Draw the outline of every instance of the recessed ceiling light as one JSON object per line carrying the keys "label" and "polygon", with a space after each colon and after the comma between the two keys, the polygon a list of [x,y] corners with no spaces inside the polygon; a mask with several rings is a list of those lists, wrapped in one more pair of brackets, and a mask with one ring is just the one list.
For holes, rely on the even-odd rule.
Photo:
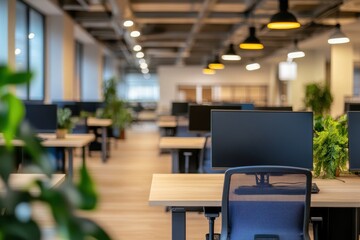
{"label": "recessed ceiling light", "polygon": [[142,52],[137,52],[136,55],[137,58],[143,58],[144,57],[144,53]]}
{"label": "recessed ceiling light", "polygon": [[140,36],[140,32],[135,30],[136,31],[132,31],[130,34],[130,36],[136,38],[134,37],[139,37]]}
{"label": "recessed ceiling light", "polygon": [[135,45],[133,48],[134,51],[139,51],[143,48],[139,45]]}
{"label": "recessed ceiling light", "polygon": [[126,20],[125,22],[124,20],[123,26],[126,27],[130,27],[134,25],[134,22],[131,20]]}

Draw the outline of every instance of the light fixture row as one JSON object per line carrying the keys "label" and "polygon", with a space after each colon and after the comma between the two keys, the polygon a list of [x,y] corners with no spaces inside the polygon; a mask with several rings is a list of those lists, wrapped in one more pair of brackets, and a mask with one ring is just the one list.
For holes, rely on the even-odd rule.
{"label": "light fixture row", "polygon": [[[145,55],[144,52],[141,51],[142,49],[141,45],[137,44],[135,44],[132,48],[132,49],[135,53],[135,55],[138,60],[139,65],[141,73],[143,74],[145,79],[149,79],[150,77],[148,65],[146,62],[145,58],[144,60]],[[127,28],[133,27],[134,26],[134,22],[131,20],[127,20],[123,22],[123,26]],[[136,38],[140,36],[141,35],[140,31],[136,30],[134,30],[130,32],[130,36],[133,38]]]}
{"label": "light fixture row", "polygon": [[[213,68],[220,65],[212,63],[209,63],[205,65],[205,66],[202,70],[203,74],[208,75],[214,75],[216,72],[216,70],[220,70],[224,69],[224,67],[220,68]],[[257,62],[252,61],[252,62],[248,64],[245,66],[246,70],[251,71],[257,70],[261,68],[261,65]]]}

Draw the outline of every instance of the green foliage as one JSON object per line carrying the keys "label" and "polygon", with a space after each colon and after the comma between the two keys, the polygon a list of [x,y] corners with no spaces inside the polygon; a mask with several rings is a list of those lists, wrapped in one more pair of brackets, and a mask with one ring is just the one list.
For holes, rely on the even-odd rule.
{"label": "green foliage", "polygon": [[314,175],[318,177],[320,176],[324,178],[335,178],[336,174],[336,171],[341,171],[345,170],[347,159],[348,161],[348,149],[347,126],[347,122],[346,115],[345,115],[336,120],[330,116],[324,117],[316,117],[314,129],[315,129],[314,144],[313,148],[314,152]]}
{"label": "green foliage", "polygon": [[57,125],[58,129],[66,129],[70,130],[72,126],[72,122],[71,118],[72,114],[71,110],[68,108],[58,108],[57,113]]}
{"label": "green foliage", "polygon": [[116,87],[117,83],[115,78],[112,78],[104,83],[103,96],[104,94],[105,107],[103,111],[103,117],[112,119],[112,123],[113,128],[118,128],[123,129],[127,127],[131,122],[132,120],[132,116],[130,111],[126,107],[126,103],[118,98],[117,94],[117,90]]}
{"label": "green foliage", "polygon": [[333,99],[332,95],[328,86],[319,84],[317,83],[312,83],[307,85],[306,84],[305,99],[305,106],[311,108],[315,115],[323,115],[329,112]]}
{"label": "green foliage", "polygon": [[[55,229],[61,239],[75,240],[90,239],[108,240],[110,238],[102,228],[91,220],[79,217],[75,214],[77,209],[94,209],[96,206],[97,196],[93,182],[85,166],[80,171],[79,178],[79,182],[76,186],[70,181],[66,181],[62,186],[54,188],[49,188],[52,175],[52,170],[50,164],[50,158],[44,150],[28,124],[23,122],[24,110],[23,103],[13,93],[9,91],[9,85],[14,85],[23,84],[29,82],[31,78],[31,74],[26,72],[12,72],[7,66],[0,66],[0,133],[2,131],[6,146],[0,147],[0,176],[5,189],[0,196],[0,239],[7,239],[26,240],[41,239],[41,233],[39,225],[31,215],[31,207],[33,202],[40,202],[49,207],[55,222]],[[11,173],[16,171],[15,156],[15,151],[12,143],[15,137],[24,142],[24,150],[30,157],[32,161],[26,169],[33,169],[45,174],[46,178],[29,184],[27,188],[20,190],[13,189],[9,182],[9,177]],[[30,188],[38,188],[39,192],[30,191]]]}

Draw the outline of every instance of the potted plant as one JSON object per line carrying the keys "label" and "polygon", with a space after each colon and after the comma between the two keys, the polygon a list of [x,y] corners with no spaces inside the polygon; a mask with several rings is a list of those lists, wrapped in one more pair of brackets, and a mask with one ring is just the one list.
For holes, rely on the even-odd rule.
{"label": "potted plant", "polygon": [[111,132],[113,136],[123,139],[125,138],[125,129],[129,126],[132,121],[132,116],[130,110],[126,108],[126,103],[117,97],[117,90],[116,88],[117,82],[115,78],[113,78],[105,82],[104,86],[103,91],[105,106],[102,112],[102,117],[112,119],[112,127]]}
{"label": "potted plant", "polygon": [[313,147],[314,153],[314,173],[315,177],[334,178],[339,175],[341,171],[345,170],[348,157],[348,149],[347,126],[347,121],[346,114],[337,119],[334,119],[330,116],[323,117],[319,116],[315,117],[314,130],[314,143]]}
{"label": "potted plant", "polygon": [[[37,239],[42,239],[42,232],[38,223],[31,213],[32,205],[36,202],[47,206],[50,210],[49,212],[54,220],[55,230],[58,238],[71,240],[86,239],[110,240],[110,238],[106,232],[92,220],[77,215],[78,210],[89,210],[96,208],[97,196],[93,182],[85,166],[81,167],[78,181],[75,185],[72,181],[67,181],[58,187],[49,188],[52,174],[52,168],[50,164],[49,157],[42,147],[39,140],[34,134],[29,125],[22,121],[24,114],[24,106],[21,100],[16,97],[13,93],[9,91],[9,86],[23,84],[27,83],[31,78],[31,74],[27,72],[12,72],[7,66],[0,66],[0,130],[4,139],[4,146],[0,146],[0,176],[4,190],[0,195],[0,239],[7,239],[28,240]],[[24,142],[23,150],[28,154],[32,160],[28,169],[36,169],[37,173],[44,173],[44,178],[28,184],[29,188],[19,189],[15,189],[9,182],[10,174],[16,171],[16,162],[15,149],[13,145],[14,135],[18,139]],[[30,187],[36,187],[38,191],[30,191]]]}
{"label": "potted plant", "polygon": [[71,110],[68,108],[58,108],[57,113],[57,124],[56,137],[60,139],[65,137],[68,132],[71,128],[72,126],[72,122],[71,118],[72,114]]}
{"label": "potted plant", "polygon": [[305,96],[305,106],[311,108],[315,115],[323,115],[329,112],[330,110],[331,105],[333,101],[333,97],[328,86],[326,85],[322,85],[318,83],[313,83],[306,85]]}

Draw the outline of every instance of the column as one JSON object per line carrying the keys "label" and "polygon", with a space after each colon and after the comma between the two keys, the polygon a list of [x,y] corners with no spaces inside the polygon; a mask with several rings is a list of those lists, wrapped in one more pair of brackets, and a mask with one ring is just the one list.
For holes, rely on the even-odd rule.
{"label": "column", "polygon": [[332,45],[331,48],[331,79],[330,77],[331,92],[334,98],[331,110],[331,114],[334,118],[344,113],[344,102],[345,96],[351,96],[353,92],[353,77],[354,73],[353,52],[353,48],[351,42],[346,44]]}

